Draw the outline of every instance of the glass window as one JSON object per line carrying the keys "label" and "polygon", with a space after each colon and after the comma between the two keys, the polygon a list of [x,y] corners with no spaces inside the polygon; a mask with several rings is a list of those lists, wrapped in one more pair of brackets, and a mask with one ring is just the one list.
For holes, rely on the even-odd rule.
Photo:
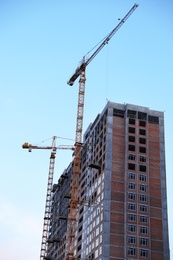
{"label": "glass window", "polygon": [[128,199],[133,200],[137,199],[136,198],[136,194],[134,193],[128,193]]}
{"label": "glass window", "polygon": [[136,215],[132,214],[128,214],[128,220],[131,221],[135,221],[136,219]]}
{"label": "glass window", "polygon": [[140,238],[140,245],[142,245],[147,246],[148,244],[148,239],[146,238]]}
{"label": "glass window", "polygon": [[128,243],[133,244],[137,243],[136,242],[136,237],[132,236],[128,236]]}
{"label": "glass window", "polygon": [[133,154],[129,154],[128,157],[129,160],[135,160],[135,155]]}
{"label": "glass window", "polygon": [[147,219],[148,221],[147,216],[140,216],[140,222],[143,223],[147,223]]}
{"label": "glass window", "polygon": [[140,256],[142,257],[146,257],[147,259],[148,255],[148,250],[141,249],[140,252]]}
{"label": "glass window", "polygon": [[135,189],[135,184],[133,183],[128,183],[128,188],[131,189]]}
{"label": "glass window", "polygon": [[131,210],[136,210],[136,204],[132,203],[128,203],[128,209]]}
{"label": "glass window", "polygon": [[147,212],[147,206],[145,205],[140,205],[140,211],[143,212]]}
{"label": "glass window", "polygon": [[140,201],[146,202],[147,200],[147,196],[142,194],[141,196],[140,194]]}
{"label": "glass window", "polygon": [[135,173],[131,172],[128,173],[128,178],[134,180],[135,180],[135,176],[136,177]]}
{"label": "glass window", "polygon": [[146,157],[144,156],[140,156],[140,162],[146,162]]}
{"label": "glass window", "polygon": [[134,225],[128,225],[128,231],[131,232],[136,232],[136,226]]}
{"label": "glass window", "polygon": [[136,254],[136,249],[131,247],[129,247],[128,250],[128,255],[135,256]]}
{"label": "glass window", "polygon": [[144,184],[140,184],[140,191],[146,192],[146,185]]}
{"label": "glass window", "polygon": [[140,174],[140,181],[145,182],[146,182],[146,175],[142,174]]}
{"label": "glass window", "polygon": [[147,227],[142,226],[141,228],[140,226],[140,233],[143,234],[147,234]]}

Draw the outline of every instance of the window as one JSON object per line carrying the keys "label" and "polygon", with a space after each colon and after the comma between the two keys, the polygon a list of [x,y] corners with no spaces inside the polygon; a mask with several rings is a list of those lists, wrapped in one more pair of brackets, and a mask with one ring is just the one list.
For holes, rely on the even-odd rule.
{"label": "window", "polygon": [[128,163],[128,169],[131,170],[135,170],[135,164],[131,163]]}
{"label": "window", "polygon": [[147,234],[147,227],[142,226],[141,228],[140,226],[140,233],[143,234]]}
{"label": "window", "polygon": [[140,181],[145,182],[146,182],[146,175],[142,174],[140,176]]}
{"label": "window", "polygon": [[143,223],[147,223],[147,219],[148,220],[146,216],[140,216],[140,222]]}
{"label": "window", "polygon": [[136,232],[136,226],[134,225],[128,225],[128,231],[131,232]]}
{"label": "window", "polygon": [[135,119],[129,118],[129,124],[135,125]]}
{"label": "window", "polygon": [[136,215],[132,214],[128,214],[128,220],[131,221],[135,221],[136,219]]}
{"label": "window", "polygon": [[144,194],[140,195],[140,201],[146,202],[147,200],[147,199],[146,195],[142,195]]}
{"label": "window", "polygon": [[128,243],[133,244],[137,243],[136,242],[136,237],[132,236],[128,236]]}
{"label": "window", "polygon": [[142,245],[147,246],[148,244],[148,239],[144,238],[140,238],[140,245]]}
{"label": "window", "polygon": [[129,142],[135,142],[135,136],[129,136]]}
{"label": "window", "polygon": [[146,153],[146,147],[141,147],[143,146],[139,147],[139,152],[142,153]]}
{"label": "window", "polygon": [[144,129],[139,129],[139,134],[142,135],[146,135],[146,130]]}
{"label": "window", "polygon": [[133,127],[129,127],[129,133],[135,133],[135,128]]}
{"label": "window", "polygon": [[147,120],[147,113],[139,112],[138,113],[138,119],[145,120]]}
{"label": "window", "polygon": [[128,178],[132,180],[135,180],[136,175],[134,174],[136,173],[130,172],[128,174]]}
{"label": "window", "polygon": [[144,156],[140,156],[140,162],[146,162],[146,157]]}
{"label": "window", "polygon": [[128,199],[133,200],[137,199],[136,198],[136,194],[134,193],[128,193]]}
{"label": "window", "polygon": [[78,242],[82,239],[82,235],[81,234],[78,238]]}
{"label": "window", "polygon": [[159,117],[154,116],[150,116],[149,114],[148,118],[148,122],[151,123],[155,124],[159,124]]}
{"label": "window", "polygon": [[140,191],[146,192],[146,185],[144,184],[140,184]]}
{"label": "window", "polygon": [[146,144],[146,139],[144,138],[139,138],[139,143],[144,144]]}
{"label": "window", "polygon": [[113,116],[117,117],[124,118],[124,113],[125,111],[118,109],[113,109]]}
{"label": "window", "polygon": [[136,118],[136,111],[132,110],[128,110],[127,112],[127,116],[130,118]]}
{"label": "window", "polygon": [[128,183],[128,188],[131,189],[135,189],[135,184],[133,183]]}
{"label": "window", "polygon": [[135,145],[129,145],[128,147],[129,151],[135,151]]}
{"label": "window", "polygon": [[128,255],[135,256],[136,254],[136,249],[131,247],[129,247],[128,250]]}
{"label": "window", "polygon": [[142,257],[146,257],[147,259],[148,255],[148,250],[141,249],[140,252],[140,256]]}
{"label": "window", "polygon": [[139,170],[142,172],[146,172],[146,166],[144,165],[139,165]]}
{"label": "window", "polygon": [[129,160],[135,160],[135,155],[133,154],[129,154],[128,157]]}
{"label": "window", "polygon": [[128,203],[128,209],[131,210],[136,210],[136,204],[132,203]]}
{"label": "window", "polygon": [[146,125],[146,121],[141,121],[140,119],[139,124],[140,126],[145,127]]}
{"label": "window", "polygon": [[147,212],[147,206],[145,205],[140,205],[140,211],[143,212]]}

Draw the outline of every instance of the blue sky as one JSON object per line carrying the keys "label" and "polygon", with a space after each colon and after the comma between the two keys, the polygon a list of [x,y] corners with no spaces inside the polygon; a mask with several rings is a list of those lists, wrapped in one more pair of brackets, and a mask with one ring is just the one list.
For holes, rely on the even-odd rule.
{"label": "blue sky", "polygon": [[[0,249],[0,259],[7,260],[35,260],[39,258],[42,230],[50,152],[37,150],[30,153],[20,148],[25,141],[34,144],[51,145],[51,140],[45,141],[54,135],[67,138],[74,139],[75,135],[78,88],[77,81],[72,88],[65,84],[76,68],[81,58],[112,30],[118,23],[118,18],[122,18],[136,2],[129,0],[82,0],[68,0],[60,1],[32,0],[28,1],[14,0],[0,0],[0,81],[1,91],[0,100],[1,122],[1,144],[0,155],[1,159],[0,170],[1,177],[0,192],[0,220],[1,226]],[[173,192],[172,186],[173,180],[172,153],[173,137],[172,133],[173,125],[173,95],[172,91],[173,81],[173,2],[169,0],[146,1],[138,0],[139,6],[123,26],[114,36],[109,43],[87,67],[87,73],[84,121],[84,131],[103,108],[108,100],[120,103],[129,103],[148,107],[154,110],[165,111],[165,131],[169,220],[171,255],[173,260],[173,225],[171,221],[173,217],[173,206],[172,202]],[[72,159],[71,152],[58,150],[57,154],[55,174],[55,182]],[[57,145],[73,144],[73,141],[57,138]]]}

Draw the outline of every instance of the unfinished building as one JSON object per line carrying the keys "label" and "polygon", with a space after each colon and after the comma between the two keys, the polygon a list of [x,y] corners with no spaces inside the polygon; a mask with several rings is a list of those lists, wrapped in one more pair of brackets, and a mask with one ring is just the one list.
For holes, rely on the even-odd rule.
{"label": "unfinished building", "polygon": [[[164,116],[163,112],[155,111],[145,107],[127,104],[120,104],[108,102],[101,114],[98,115],[93,123],[89,125],[84,136],[84,144],[81,154],[81,169],[79,181],[79,200],[78,219],[76,227],[74,250],[74,259],[95,259],[102,260],[147,259],[170,260],[169,249],[167,207],[166,182],[165,157],[164,128]],[[54,188],[50,234],[48,250],[48,255],[49,259],[56,260],[66,259],[66,247],[69,197],[70,193],[70,182],[72,171],[72,164],[69,165]]]}

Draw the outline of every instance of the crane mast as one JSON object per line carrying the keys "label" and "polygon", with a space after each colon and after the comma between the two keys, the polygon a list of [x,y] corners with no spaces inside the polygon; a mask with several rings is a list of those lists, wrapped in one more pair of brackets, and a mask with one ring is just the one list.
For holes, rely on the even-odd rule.
{"label": "crane mast", "polygon": [[53,136],[52,141],[52,145],[50,146],[38,146],[30,144],[25,142],[21,148],[28,149],[29,153],[30,151],[31,153],[32,149],[48,149],[52,150],[51,153],[50,158],[49,169],[47,187],[46,200],[44,216],[43,228],[42,235],[41,247],[40,254],[40,260],[48,259],[47,256],[47,248],[48,244],[47,239],[48,241],[50,223],[51,217],[52,195],[53,180],[54,174],[54,170],[56,154],[56,150],[59,149],[65,150],[66,149],[74,150],[75,149],[74,146],[66,145],[64,145],[56,146],[56,136]]}
{"label": "crane mast", "polygon": [[108,34],[100,45],[92,55],[87,59],[84,56],[80,65],[75,71],[67,83],[68,85],[72,86],[77,78],[79,77],[79,81],[78,102],[77,112],[76,129],[76,133],[75,146],[74,155],[73,170],[71,188],[71,192],[70,209],[68,222],[67,239],[66,259],[70,260],[74,260],[74,248],[75,234],[77,221],[79,197],[78,186],[79,188],[79,182],[80,164],[81,160],[80,155],[82,144],[82,136],[83,120],[84,106],[85,88],[85,84],[86,78],[85,73],[87,65],[91,62],[102,49],[110,40],[135,10],[138,6],[138,4],[134,4],[132,8],[129,11],[114,29]]}

